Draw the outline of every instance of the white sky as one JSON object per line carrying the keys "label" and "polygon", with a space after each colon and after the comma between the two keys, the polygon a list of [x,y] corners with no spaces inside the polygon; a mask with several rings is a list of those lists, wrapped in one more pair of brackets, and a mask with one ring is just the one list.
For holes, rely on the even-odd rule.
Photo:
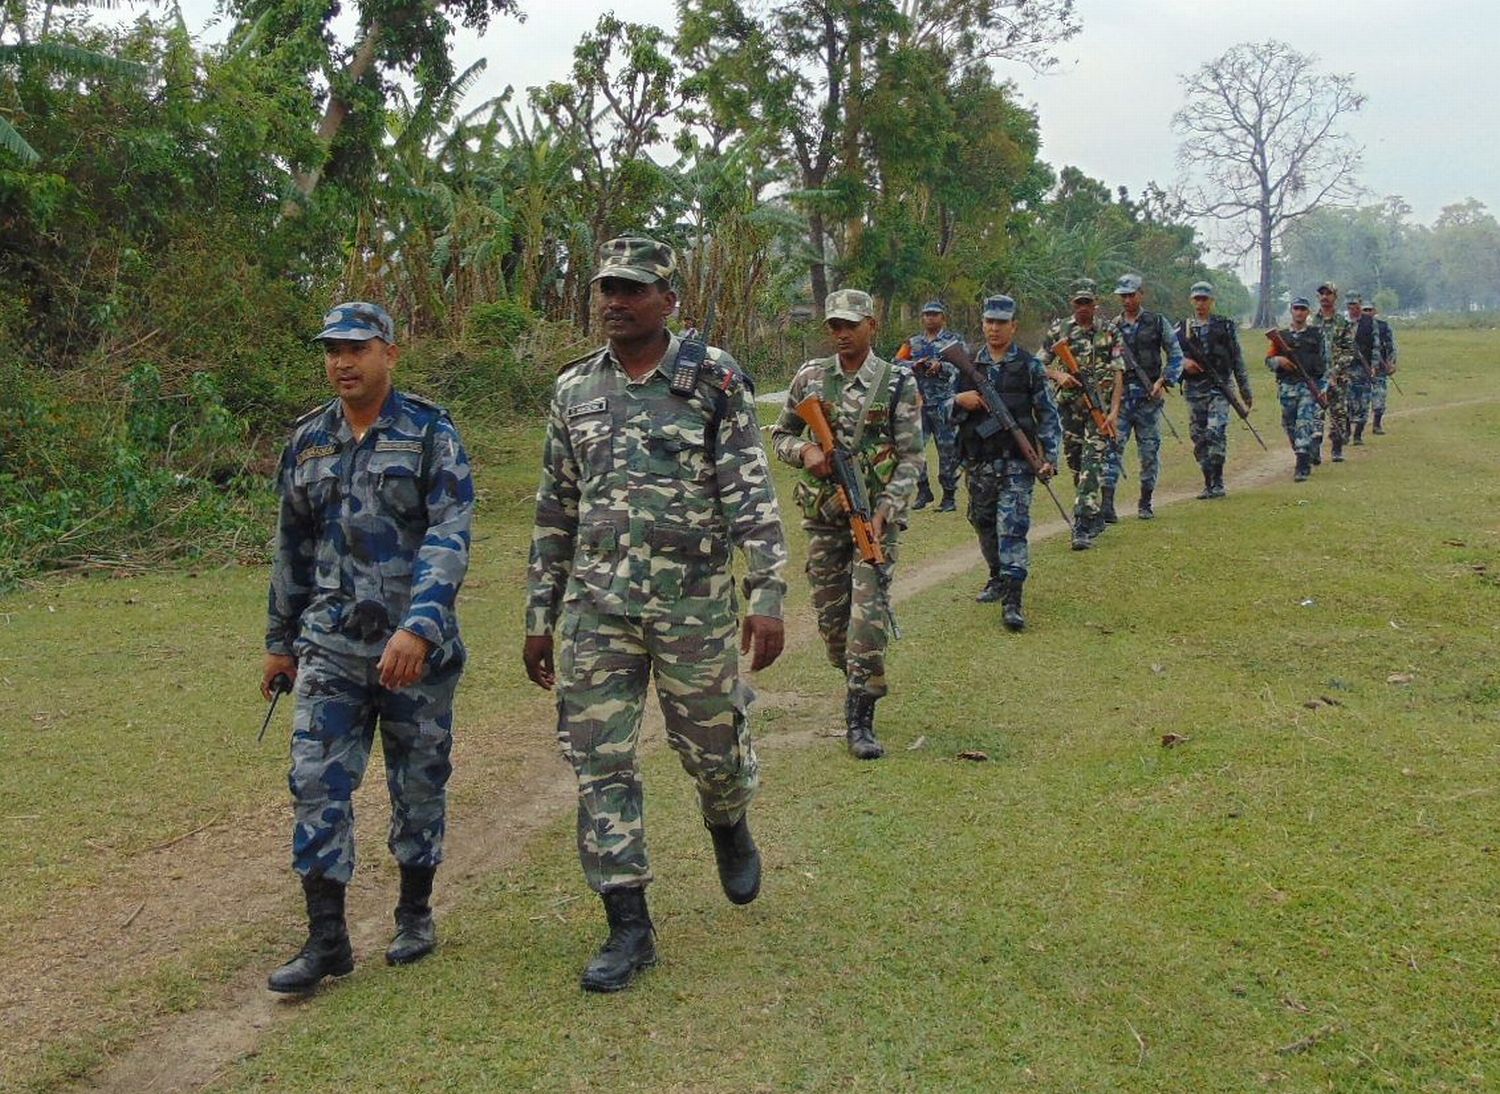
{"label": "white sky", "polygon": [[[1038,108],[1044,159],[1057,169],[1070,163],[1113,187],[1124,184],[1136,195],[1150,179],[1166,185],[1178,175],[1170,116],[1182,103],[1180,77],[1239,42],[1277,37],[1319,57],[1323,72],[1350,72],[1369,100],[1347,129],[1365,149],[1364,183],[1372,203],[1392,193],[1406,198],[1417,221],[1430,223],[1444,205],[1475,197],[1500,216],[1500,61],[1496,0],[1095,0],[1076,0],[1083,32],[1059,49],[1060,64],[1041,76],[1022,66],[1001,66],[1000,75],[1015,80],[1024,101]],[[496,19],[483,39],[462,30],[456,43],[455,68],[460,71],[480,56],[488,59],[488,69],[469,97],[474,106],[512,84],[520,95],[525,88],[566,76],[574,44],[608,9],[631,21],[675,25],[675,0],[637,0],[633,3],[521,1],[528,20]],[[223,27],[209,27],[214,0],[181,0],[190,27],[210,41],[223,37]]]}

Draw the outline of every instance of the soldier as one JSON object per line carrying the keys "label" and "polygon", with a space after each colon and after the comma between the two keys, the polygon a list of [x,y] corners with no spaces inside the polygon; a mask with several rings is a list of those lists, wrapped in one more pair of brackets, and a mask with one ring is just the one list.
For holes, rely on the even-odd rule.
{"label": "soldier", "polygon": [[[1102,483],[1123,397],[1123,354],[1121,338],[1112,326],[1096,324],[1096,284],[1090,279],[1076,281],[1071,293],[1072,319],[1055,321],[1046,333],[1040,359],[1056,389],[1056,398],[1064,434],[1063,449],[1076,486],[1072,549],[1087,550],[1106,527],[1102,506]],[[1075,378],[1054,354],[1056,345],[1066,340],[1081,371],[1081,378]],[[1082,392],[1081,382],[1087,384],[1095,402],[1106,416],[1106,425],[1102,431],[1091,415]]]}
{"label": "soldier", "polygon": [[392,387],[391,375],[399,356],[392,319],[379,305],[352,301],[328,311],[321,334],[327,375],[337,397],[298,420],[281,462],[278,484],[281,499],[270,592],[262,692],[270,700],[278,674],[292,680],[296,696],[289,782],[294,801],[293,865],[303,882],[310,936],[300,952],[268,977],[273,992],[306,992],[326,976],[346,975],[354,968],[345,918],[345,893],[355,865],[352,796],[363,778],[378,722],[392,807],[389,847],[400,865],[400,898],[394,914],[398,931],[385,956],[391,965],[416,961],[436,946],[429,898],[445,834],[445,787],[450,774],[453,699],[465,660],[454,604],[467,567],[474,492],[466,456],[454,425],[441,407]]}
{"label": "soldier", "polygon": [[1373,318],[1364,316],[1362,298],[1359,293],[1349,292],[1346,296],[1347,317],[1353,336],[1354,352],[1347,390],[1347,414],[1352,433],[1349,443],[1360,447],[1364,444],[1363,433],[1368,419],[1370,402],[1375,375],[1375,362],[1378,355],[1378,348]]}
{"label": "soldier", "polygon": [[1119,279],[1116,290],[1123,310],[1113,323],[1116,331],[1151,383],[1149,391],[1131,367],[1124,371],[1125,391],[1119,425],[1119,435],[1111,450],[1103,491],[1102,509],[1106,523],[1117,522],[1114,504],[1116,486],[1123,472],[1124,455],[1133,430],[1136,437],[1141,482],[1137,516],[1145,521],[1154,518],[1153,495],[1160,469],[1161,421],[1166,390],[1180,381],[1183,353],[1164,314],[1142,310],[1142,278],[1128,273]]}
{"label": "soldier", "polygon": [[1397,350],[1393,332],[1388,322],[1379,318],[1377,309],[1372,305],[1364,305],[1361,312],[1374,322],[1376,355],[1372,358],[1375,379],[1372,385],[1371,410],[1373,417],[1373,434],[1384,435],[1383,418],[1386,410],[1390,375],[1396,371]]}
{"label": "soldier", "polygon": [[1308,325],[1310,306],[1306,297],[1297,297],[1291,303],[1291,325],[1279,332],[1295,358],[1272,354],[1266,356],[1266,363],[1277,379],[1283,426],[1295,453],[1294,482],[1306,481],[1311,472],[1313,442],[1318,401],[1308,383],[1309,379],[1319,391],[1326,390],[1326,347],[1320,331]]}
{"label": "soldier", "polygon": [[837,354],[804,363],[792,380],[785,406],[772,431],[772,444],[779,459],[803,470],[794,492],[808,537],[806,568],[818,625],[830,662],[846,676],[845,735],[852,756],[875,760],[884,754],[873,727],[876,701],[888,692],[885,668],[889,601],[884,576],[858,555],[847,518],[838,508],[828,457],[805,433],[806,424],[795,409],[808,396],[820,395],[830,407],[829,419],[839,445],[852,452],[864,474],[876,539],[883,543],[888,561],[895,563],[897,538],[921,468],[922,440],[917,395],[909,368],[881,360],[871,349],[876,328],[872,298],[865,292],[848,288],[828,295],[824,312]]}
{"label": "soldier", "polygon": [[[1328,363],[1328,403],[1323,416],[1329,421],[1329,437],[1333,462],[1343,462],[1343,448],[1349,437],[1348,402],[1348,387],[1353,358],[1353,330],[1345,316],[1338,314],[1336,308],[1337,286],[1330,282],[1324,282],[1316,289],[1320,308],[1310,322],[1322,332],[1326,345],[1325,357]],[[1316,448],[1312,462],[1316,466],[1320,461]],[[1320,429],[1315,437],[1320,448],[1322,433]]]}
{"label": "soldier", "polygon": [[1185,375],[1185,395],[1191,409],[1190,430],[1195,454],[1203,474],[1205,486],[1198,499],[1212,499],[1226,496],[1223,478],[1227,449],[1227,432],[1230,404],[1220,384],[1227,387],[1232,375],[1247,410],[1253,406],[1253,399],[1235,324],[1232,319],[1212,313],[1213,289],[1209,282],[1194,283],[1190,291],[1193,315],[1179,322],[1176,333],[1186,352]]}
{"label": "soldier", "polygon": [[[758,765],[746,719],[750,690],[740,677],[738,652],[751,652],[751,671],[769,666],[782,650],[785,538],[749,388],[729,354],[675,337],[665,325],[676,303],[676,256],[669,246],[645,237],[621,237],[603,243],[593,284],[608,344],[566,367],[555,383],[546,430],[531,555],[523,665],[534,684],[556,691],[559,742],[578,779],[577,846],[587,884],[602,897],[609,937],[582,973],[585,991],[617,992],[657,958],[644,890],[652,879],[642,814],[643,788],[637,754],[647,682],[654,676],[670,744],[696,785],[724,893],[736,905],[756,899],[762,864],[748,825],[747,810],[758,785]],[[730,565],[734,546],[746,555],[746,610],[736,651],[737,599]],[[562,645],[554,668],[554,635],[560,620]]]}
{"label": "soldier", "polygon": [[[989,413],[970,379],[961,374],[956,384],[955,415],[969,490],[968,518],[979,538],[981,551],[989,570],[989,582],[976,599],[982,603],[1002,601],[1004,626],[1013,632],[1025,629],[1022,590],[1028,575],[1028,536],[1035,475],[1009,431],[983,436],[978,429]],[[1041,361],[1015,344],[1017,304],[1010,296],[998,295],[987,298],[983,310],[984,345],[974,359],[1046,463],[1041,473],[1048,479],[1055,472],[1062,440],[1062,424]]]}
{"label": "soldier", "polygon": [[957,439],[952,419],[956,367],[941,358],[942,350],[961,341],[959,337],[947,328],[947,313],[943,302],[934,300],[924,305],[921,317],[923,331],[911,337],[903,347],[898,359],[909,360],[920,393],[924,452],[914,509],[923,509],[933,501],[925,458],[926,442],[935,439],[939,458],[939,482],[943,492],[939,512],[955,512],[958,469]]}

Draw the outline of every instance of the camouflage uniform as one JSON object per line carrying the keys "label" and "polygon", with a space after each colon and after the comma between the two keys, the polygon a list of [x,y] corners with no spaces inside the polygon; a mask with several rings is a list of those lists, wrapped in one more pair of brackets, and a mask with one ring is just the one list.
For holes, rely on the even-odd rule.
{"label": "camouflage uniform", "polygon": [[1283,427],[1297,457],[1297,476],[1305,479],[1310,467],[1315,437],[1318,402],[1303,377],[1304,373],[1320,390],[1326,390],[1327,358],[1322,332],[1309,325],[1300,330],[1288,327],[1279,332],[1293,353],[1302,371],[1280,371],[1272,359],[1276,356],[1274,349],[1266,356],[1266,364],[1277,380]]}
{"label": "camouflage uniform", "polygon": [[[836,356],[809,361],[800,368],[791,382],[786,404],[772,431],[772,444],[777,457],[801,469],[803,449],[811,442],[795,407],[808,396],[820,395],[834,408],[829,420],[840,445],[856,450],[872,510],[885,515],[885,549],[894,563],[898,535],[921,468],[921,431],[915,383],[908,367],[883,361],[872,352],[854,375],[844,376]],[[839,511],[832,484],[803,471],[795,492],[809,539],[806,565],[815,613],[830,663],[846,675],[849,691],[877,697],[887,694],[884,652],[887,644],[887,593],[880,588],[875,568],[859,557],[846,517]],[[862,407],[865,421],[857,447],[853,442]]]}
{"label": "camouflage uniform", "polygon": [[931,339],[923,332],[909,338],[912,368],[921,397],[921,420],[924,457],[918,485],[927,483],[927,468],[925,460],[925,443],[935,439],[939,458],[939,484],[945,496],[951,497],[957,490],[959,460],[957,435],[953,420],[954,383],[957,373],[956,367],[945,361],[938,360],[930,376],[925,361],[937,358],[948,346],[961,343],[961,339],[947,328]]}
{"label": "camouflage uniform", "polygon": [[1190,434],[1194,447],[1194,454],[1207,479],[1213,474],[1222,489],[1222,473],[1227,454],[1227,432],[1231,407],[1228,399],[1212,377],[1216,376],[1227,385],[1232,382],[1237,386],[1241,399],[1249,403],[1252,394],[1235,323],[1226,317],[1212,313],[1207,322],[1201,323],[1192,315],[1177,324],[1177,334],[1190,349],[1190,355],[1199,357],[1206,372],[1199,374],[1185,373],[1185,395],[1190,407]]}
{"label": "camouflage uniform", "polygon": [[1329,403],[1324,413],[1330,424],[1329,438],[1335,460],[1342,460],[1342,449],[1351,437],[1348,396],[1354,356],[1353,327],[1343,313],[1326,316],[1320,311],[1311,318],[1310,324],[1322,332],[1325,344],[1325,358],[1328,363],[1328,389]]}
{"label": "camouflage uniform", "polygon": [[1374,358],[1376,376],[1372,386],[1370,408],[1374,417],[1375,433],[1383,432],[1382,420],[1386,410],[1390,373],[1396,363],[1397,351],[1393,331],[1388,322],[1377,317],[1375,321],[1378,356]]}
{"label": "camouflage uniform", "polygon": [[[1117,437],[1111,446],[1104,481],[1106,487],[1114,489],[1123,475],[1124,456],[1132,434],[1136,436],[1141,490],[1146,494],[1153,492],[1160,473],[1161,420],[1164,402],[1154,399],[1131,367],[1124,368],[1125,385]],[[1182,353],[1166,318],[1158,313],[1142,310],[1133,323],[1123,313],[1113,321],[1113,327],[1153,382],[1164,374],[1168,388],[1180,381]],[[1148,353],[1141,348],[1149,341],[1153,349]],[[1160,357],[1164,351],[1167,358],[1164,369]]]}
{"label": "camouflage uniform", "polygon": [[[442,408],[410,394],[392,391],[373,426],[356,442],[337,399],[300,419],[282,458],[279,481],[281,503],[269,601],[266,650],[297,657],[296,697],[289,780],[295,811],[293,862],[297,872],[347,884],[355,864],[352,797],[364,773],[378,722],[392,804],[389,849],[404,866],[434,867],[442,858],[454,694],[465,659],[454,604],[467,567],[474,492],[467,459],[454,426]],[[381,687],[376,666],[387,641],[398,627],[432,643],[426,676],[415,684],[393,692]]]}
{"label": "camouflage uniform", "polygon": [[[1063,432],[1063,450],[1077,488],[1074,512],[1075,525],[1080,528],[1097,527],[1101,512],[1101,492],[1111,449],[1111,441],[1098,431],[1081,392],[1076,388],[1058,387],[1055,394]],[[1114,378],[1124,371],[1122,343],[1114,328],[1097,320],[1091,328],[1080,327],[1072,317],[1055,321],[1046,333],[1040,359],[1044,367],[1065,368],[1059,360],[1054,367],[1053,346],[1066,338],[1082,373],[1080,380],[1088,385],[1096,403],[1106,415],[1110,414]]]}
{"label": "camouflage uniform", "polygon": [[[1029,573],[1028,533],[1035,476],[1029,464],[1020,457],[1010,434],[981,437],[976,430],[989,413],[985,410],[969,411],[959,407],[955,412],[969,491],[968,520],[976,532],[992,581],[1005,578],[1024,583]],[[1043,460],[1057,466],[1063,437],[1061,420],[1041,361],[1014,343],[997,363],[986,345],[973,360],[1007,403],[1021,428],[1028,433]],[[960,375],[955,393],[975,390],[971,381]]]}
{"label": "camouflage uniform", "polygon": [[529,571],[528,636],[552,635],[562,617],[556,688],[559,741],[578,778],[578,847],[587,883],[597,892],[644,886],[651,878],[642,813],[643,792],[637,753],[646,686],[654,675],[670,744],[697,785],[702,815],[712,825],[731,825],[742,819],[758,785],[758,766],[748,726],[749,687],[740,680],[736,639],[739,604],[731,571],[731,549],[739,546],[749,563],[743,586],[748,614],[781,618],[787,548],[750,392],[729,355],[710,348],[691,395],[678,397],[667,388],[682,342],[673,335],[658,368],[633,381],[607,346],[566,369],[556,382],[548,417]]}

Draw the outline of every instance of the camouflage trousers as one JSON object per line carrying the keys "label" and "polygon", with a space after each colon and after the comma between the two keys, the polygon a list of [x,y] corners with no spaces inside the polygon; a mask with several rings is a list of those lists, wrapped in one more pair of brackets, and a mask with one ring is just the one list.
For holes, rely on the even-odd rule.
{"label": "camouflage trousers", "polygon": [[1371,385],[1370,404],[1371,411],[1382,414],[1386,411],[1389,385],[1389,377],[1383,374],[1376,377]]}
{"label": "camouflage trousers", "polygon": [[1304,382],[1299,379],[1294,381],[1278,380],[1278,395],[1282,413],[1282,424],[1296,454],[1312,454],[1314,447],[1314,439],[1316,435],[1318,403]]}
{"label": "camouflage trousers", "polygon": [[289,781],[294,807],[293,866],[299,874],[348,883],[355,868],[353,793],[362,783],[378,724],[392,809],[388,847],[403,865],[435,866],[442,861],[446,808],[446,785],[451,773],[452,707],[464,660],[458,656],[407,689],[392,692],[380,686],[376,659],[332,653],[303,642],[299,644]]}
{"label": "camouflage trousers", "polygon": [[1163,403],[1151,400],[1133,383],[1124,399],[1118,424],[1118,437],[1111,443],[1108,463],[1104,478],[1104,486],[1115,487],[1123,476],[1125,454],[1132,432],[1136,438],[1141,490],[1153,490],[1160,473],[1161,421]]}
{"label": "camouflage trousers", "polygon": [[1348,419],[1351,426],[1365,424],[1369,415],[1372,387],[1369,379],[1361,378],[1356,380],[1351,378],[1348,390]]}
{"label": "camouflage trousers", "polygon": [[1079,398],[1062,404],[1059,409],[1063,428],[1063,444],[1066,463],[1073,474],[1076,487],[1074,514],[1075,523],[1081,519],[1091,520],[1102,511],[1102,485],[1110,457],[1111,441],[1098,432],[1086,405]]}
{"label": "camouflage trousers", "polygon": [[1346,444],[1351,436],[1349,405],[1349,383],[1347,378],[1340,380],[1336,378],[1328,389],[1329,402],[1326,412],[1329,423],[1329,438],[1334,447],[1341,447]]}
{"label": "camouflage trousers", "polygon": [[946,493],[956,492],[959,466],[957,432],[952,420],[953,398],[951,394],[946,397],[923,402],[921,413],[924,459],[921,481],[929,481],[925,459],[926,445],[929,440],[935,440],[939,462],[938,476],[941,489]]}
{"label": "camouflage trousers", "polygon": [[1230,407],[1228,400],[1222,392],[1214,388],[1201,392],[1188,392],[1186,396],[1190,411],[1189,424],[1190,437],[1194,448],[1194,456],[1201,467],[1206,467],[1213,463],[1223,463],[1227,456],[1227,436]]}
{"label": "camouflage trousers", "polygon": [[737,619],[731,607],[694,621],[651,620],[601,613],[583,605],[567,604],[563,612],[556,687],[558,743],[578,778],[577,845],[586,882],[594,891],[643,886],[652,881],[644,823],[643,786],[638,754],[648,680],[654,678],[668,742],[695,783],[703,818],[714,825],[732,824],[744,815],[758,787],[758,764],[749,733],[747,692],[738,675]]}
{"label": "camouflage trousers", "polygon": [[[810,582],[812,603],[829,662],[846,675],[848,689],[879,697],[886,694],[885,650],[888,643],[887,592],[881,589],[875,567],[860,558],[848,527],[803,521],[808,537],[806,572]],[[896,557],[895,529],[888,529],[884,545],[888,560],[894,565]]]}
{"label": "camouflage trousers", "polygon": [[968,520],[978,536],[982,555],[987,562],[990,578],[1003,577],[1025,582],[1028,575],[1029,561],[1028,536],[1030,525],[1030,510],[1035,478],[1030,466],[1022,459],[1000,459],[989,463],[970,463],[966,468],[969,495]]}

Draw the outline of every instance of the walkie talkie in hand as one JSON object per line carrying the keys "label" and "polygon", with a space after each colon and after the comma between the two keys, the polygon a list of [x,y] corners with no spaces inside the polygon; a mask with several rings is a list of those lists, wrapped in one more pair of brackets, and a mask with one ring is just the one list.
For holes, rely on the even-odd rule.
{"label": "walkie talkie in hand", "polygon": [[272,694],[268,711],[257,737],[257,744],[262,741],[274,712],[280,696],[291,691],[292,687],[291,677],[284,673],[277,673],[271,680],[270,687]]}
{"label": "walkie talkie in hand", "polygon": [[672,368],[669,389],[676,396],[687,397],[692,395],[696,387],[701,367],[706,359],[707,343],[700,338],[689,338],[681,341],[675,361]]}

